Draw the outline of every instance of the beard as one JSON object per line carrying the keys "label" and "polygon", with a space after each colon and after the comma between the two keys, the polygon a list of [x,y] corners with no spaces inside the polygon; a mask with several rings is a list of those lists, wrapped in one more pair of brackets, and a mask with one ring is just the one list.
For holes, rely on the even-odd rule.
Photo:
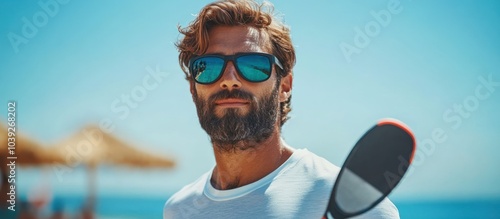
{"label": "beard", "polygon": [[[255,147],[261,142],[269,138],[274,130],[278,116],[278,90],[276,86],[270,94],[263,97],[259,102],[254,96],[247,92],[236,89],[231,91],[223,90],[212,95],[206,100],[199,98],[195,90],[194,97],[200,124],[210,137],[215,148],[225,152],[229,152],[239,150],[247,150]],[[223,114],[220,118],[216,114],[216,106],[215,101],[229,98],[235,98],[249,101],[249,108],[245,116],[242,109],[234,108],[229,108],[223,109]]]}

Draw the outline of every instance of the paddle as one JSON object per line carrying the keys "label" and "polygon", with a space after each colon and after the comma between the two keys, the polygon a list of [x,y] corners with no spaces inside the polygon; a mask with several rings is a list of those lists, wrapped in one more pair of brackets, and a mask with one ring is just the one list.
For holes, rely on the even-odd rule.
{"label": "paddle", "polygon": [[334,185],[325,216],[332,216],[335,218],[343,218],[355,216],[363,213],[374,207],[384,199],[395,187],[400,181],[408,169],[413,157],[416,146],[414,136],[408,127],[399,121],[391,119],[383,119],[375,126],[366,132],[356,144],[345,161]]}

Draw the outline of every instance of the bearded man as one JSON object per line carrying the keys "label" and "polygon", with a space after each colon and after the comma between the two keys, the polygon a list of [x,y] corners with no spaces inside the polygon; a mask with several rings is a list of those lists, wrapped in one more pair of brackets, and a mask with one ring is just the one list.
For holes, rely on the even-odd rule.
{"label": "bearded man", "polygon": [[[287,144],[281,137],[281,128],[288,119],[287,115],[291,110],[290,104],[293,78],[292,71],[295,61],[295,53],[291,40],[289,28],[271,15],[272,6],[261,5],[252,1],[237,1],[232,0],[215,2],[205,6],[189,26],[178,29],[185,36],[176,44],[180,52],[179,61],[188,81],[201,126],[210,137],[216,161],[216,165],[194,182],[184,187],[167,201],[164,208],[164,218],[304,218],[319,219],[323,217],[335,179],[340,169],[326,160],[304,149],[295,149]],[[399,218],[397,209],[387,198],[373,209],[357,217],[360,218]]]}

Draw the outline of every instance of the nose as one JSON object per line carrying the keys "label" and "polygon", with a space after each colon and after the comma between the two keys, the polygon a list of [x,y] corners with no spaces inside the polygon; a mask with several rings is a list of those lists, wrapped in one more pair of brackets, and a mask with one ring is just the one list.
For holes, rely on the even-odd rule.
{"label": "nose", "polygon": [[220,81],[220,87],[223,89],[227,89],[230,91],[233,89],[237,89],[241,88],[241,82],[238,74],[234,65],[232,61],[229,61],[227,64]]}

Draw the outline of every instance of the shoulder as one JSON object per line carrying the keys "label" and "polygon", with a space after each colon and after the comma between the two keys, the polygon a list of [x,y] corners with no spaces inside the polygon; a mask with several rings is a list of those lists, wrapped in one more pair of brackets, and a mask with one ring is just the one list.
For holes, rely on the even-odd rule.
{"label": "shoulder", "polygon": [[[327,160],[305,149],[295,150],[300,154],[300,159],[296,163],[293,171],[297,171],[297,174],[302,174],[308,178],[313,179],[313,186],[312,192],[326,201],[328,200],[335,181],[340,171],[339,167],[331,163]],[[395,205],[386,197],[382,202],[372,209],[354,218],[358,219],[379,218],[399,218],[399,213]],[[300,188],[304,189],[306,187],[301,183]]]}
{"label": "shoulder", "polygon": [[286,185],[287,188],[295,188],[299,189],[303,192],[322,193],[329,195],[340,169],[340,168],[331,163],[327,160],[305,149],[296,149],[287,163],[273,184],[278,185]]}
{"label": "shoulder", "polygon": [[203,196],[203,190],[206,182],[209,175],[209,171],[201,176],[193,182],[185,186],[169,198],[166,202],[164,206],[164,215],[168,212],[177,211],[184,206],[189,206],[197,201],[199,197]]}
{"label": "shoulder", "polygon": [[295,168],[303,172],[307,175],[320,179],[328,179],[334,181],[336,177],[340,171],[339,167],[331,163],[326,159],[315,154],[311,152],[306,149],[297,149],[294,153],[298,153],[298,157]]}

